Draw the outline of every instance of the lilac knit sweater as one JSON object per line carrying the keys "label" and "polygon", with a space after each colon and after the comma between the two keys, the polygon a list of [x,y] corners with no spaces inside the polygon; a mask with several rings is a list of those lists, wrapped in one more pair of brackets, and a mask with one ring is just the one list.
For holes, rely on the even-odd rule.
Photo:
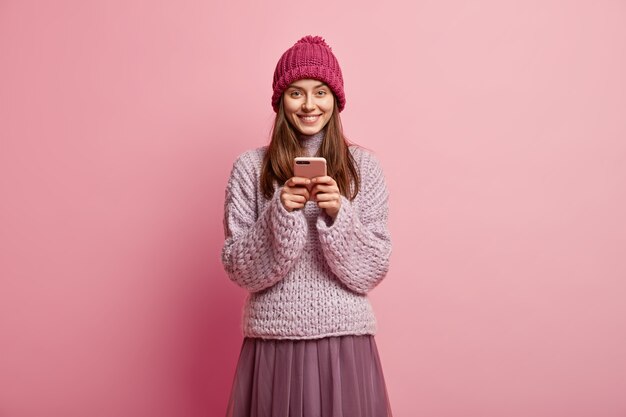
{"label": "lilac knit sweater", "polygon": [[[312,339],[330,336],[376,334],[376,319],[367,295],[387,274],[392,246],[387,224],[388,210],[388,193],[382,169],[375,155],[358,146],[350,146],[361,176],[361,187],[356,198],[352,202],[342,195],[341,207],[334,221],[313,201],[308,201],[303,209],[287,212],[280,200],[281,185],[274,181],[275,193],[269,201],[262,195],[259,181],[262,160],[267,145],[241,153],[234,162],[226,188],[224,222],[225,240],[221,255],[223,266],[232,281],[249,291],[243,311],[242,325],[244,336],[279,339]],[[323,139],[324,130],[315,135],[298,137],[309,155],[315,155]]]}

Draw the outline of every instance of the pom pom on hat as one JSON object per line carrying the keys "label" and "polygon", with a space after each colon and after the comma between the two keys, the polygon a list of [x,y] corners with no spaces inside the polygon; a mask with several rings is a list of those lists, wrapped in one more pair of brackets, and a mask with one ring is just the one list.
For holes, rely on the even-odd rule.
{"label": "pom pom on hat", "polygon": [[278,112],[278,105],[282,95],[288,86],[295,81],[308,78],[320,80],[327,84],[337,99],[339,113],[343,110],[346,101],[344,91],[344,86],[342,74],[339,64],[330,47],[321,36],[307,35],[298,40],[293,46],[283,53],[276,66],[273,79],[273,86],[272,106],[275,112]]}
{"label": "pom pom on hat", "polygon": [[325,41],[322,37],[318,36],[306,35],[295,43],[294,45],[296,45],[301,43],[318,44],[326,46],[329,50],[333,50],[332,49]]}

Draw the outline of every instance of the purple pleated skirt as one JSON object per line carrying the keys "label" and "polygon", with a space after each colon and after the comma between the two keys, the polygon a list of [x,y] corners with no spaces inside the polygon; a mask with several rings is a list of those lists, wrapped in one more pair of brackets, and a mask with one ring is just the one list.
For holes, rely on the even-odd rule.
{"label": "purple pleated skirt", "polygon": [[348,335],[317,339],[297,340],[244,338],[227,407],[226,417],[387,417],[392,415],[381,363],[373,335]]}

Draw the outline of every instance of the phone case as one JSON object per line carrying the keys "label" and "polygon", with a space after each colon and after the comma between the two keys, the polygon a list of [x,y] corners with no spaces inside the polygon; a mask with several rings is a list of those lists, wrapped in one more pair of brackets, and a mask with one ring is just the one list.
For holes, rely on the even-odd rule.
{"label": "phone case", "polygon": [[[296,157],[294,161],[294,176],[302,177],[307,178],[312,178],[320,176],[325,176],[327,172],[326,168],[326,159],[322,157]],[[310,190],[313,187],[310,185],[306,187]]]}

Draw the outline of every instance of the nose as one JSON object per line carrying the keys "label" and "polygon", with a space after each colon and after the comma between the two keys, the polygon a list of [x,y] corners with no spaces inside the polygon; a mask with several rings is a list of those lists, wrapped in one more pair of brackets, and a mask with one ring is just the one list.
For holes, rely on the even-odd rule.
{"label": "nose", "polygon": [[303,104],[303,110],[306,111],[311,111],[313,110],[315,106],[312,95],[307,95],[305,100]]}

